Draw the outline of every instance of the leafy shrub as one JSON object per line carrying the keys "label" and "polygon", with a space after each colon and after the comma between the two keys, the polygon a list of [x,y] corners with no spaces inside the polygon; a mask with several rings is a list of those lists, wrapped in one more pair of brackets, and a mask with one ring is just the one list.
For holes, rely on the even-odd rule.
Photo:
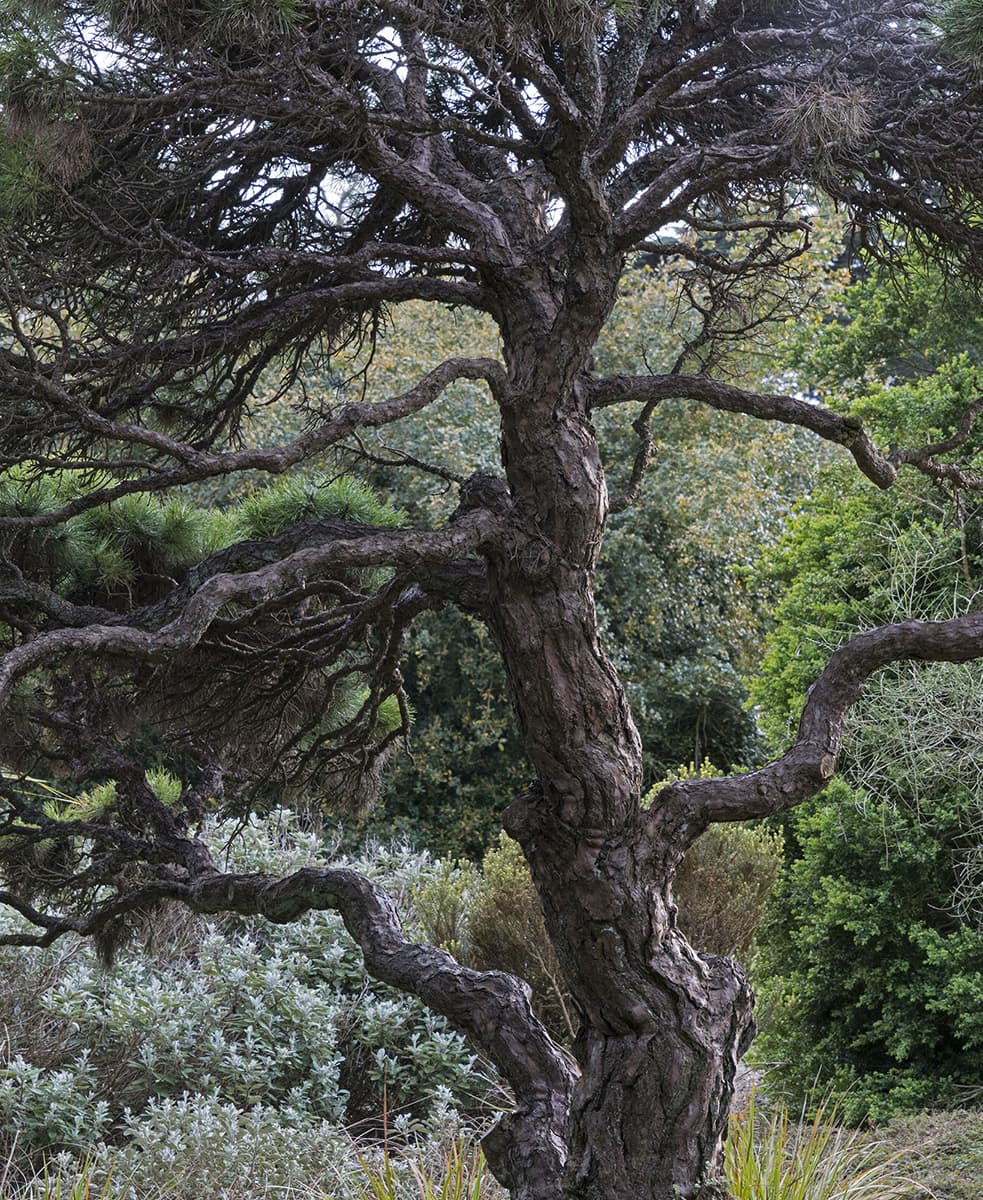
{"label": "leafy shrub", "polygon": [[349,1168],[350,1142],[335,1122],[314,1120],[295,1109],[257,1105],[245,1109],[201,1094],[186,1097],[153,1099],[139,1116],[128,1115],[122,1124],[123,1146],[119,1150],[103,1145],[93,1156],[94,1177],[117,1181],[113,1187],[114,1200],[132,1200],[151,1195],[157,1200],[183,1200],[190,1196],[213,1197],[217,1200],[248,1200],[277,1192],[309,1189],[312,1184],[326,1187],[336,1181],[336,1162]]}
{"label": "leafy shrub", "polygon": [[573,1038],[577,1033],[576,1009],[566,987],[556,955],[546,931],[538,896],[519,844],[501,832],[498,845],[484,856],[480,880],[475,889],[469,923],[472,963],[482,969],[506,970],[523,978],[532,987],[533,1007],[537,1014],[554,1035],[564,1040]]}
{"label": "leafy shrub", "polygon": [[476,867],[467,860],[451,861],[437,860],[432,874],[421,881],[412,893],[412,908],[425,940],[448,951],[462,962],[473,962],[472,924],[475,889],[480,886],[481,876]]}
{"label": "leafy shrub", "polygon": [[779,881],[763,930],[759,980],[770,1016],[759,1041],[759,1052],[782,1063],[782,1085],[799,1097],[820,1078],[838,1090],[849,1119],[890,1115],[958,1101],[960,1090],[983,1079],[983,931],[960,922],[951,908],[955,878],[951,843],[961,827],[949,780],[934,796],[925,796],[922,816],[836,781],[821,798],[796,813],[788,825],[798,854]]}
{"label": "leafy shrub", "polygon": [[[104,970],[86,945],[47,950],[0,950],[0,970],[6,985],[0,1000],[0,1023],[7,1029],[0,1062],[0,1150],[16,1153],[23,1168],[60,1149],[87,1153],[104,1137],[134,1148],[130,1167],[149,1159],[148,1147],[164,1140],[164,1126],[174,1122],[176,1133],[196,1126],[195,1113],[210,1113],[216,1146],[229,1145],[230,1176],[237,1173],[233,1133],[256,1147],[275,1122],[291,1127],[298,1145],[318,1130],[379,1127],[387,1103],[394,1123],[423,1118],[436,1105],[445,1116],[450,1104],[472,1105],[486,1085],[462,1039],[416,1001],[366,977],[358,949],[334,913],[312,913],[284,926],[231,915],[212,922],[166,916],[179,940],[172,958],[131,949],[121,955],[113,971]],[[276,835],[250,824],[228,850],[237,869],[286,873],[313,857],[317,842],[287,825]],[[386,882],[406,901],[420,877],[435,873],[430,859],[382,849],[356,865]],[[186,1195],[213,1192],[214,1154],[206,1147],[201,1152],[211,1165]],[[216,850],[232,835],[231,826],[213,831]],[[290,1164],[289,1136],[283,1135],[284,1162]]]}
{"label": "leafy shrub", "polygon": [[784,840],[781,832],[762,825],[714,824],[696,841],[685,857],[676,876],[675,890],[679,908],[678,924],[692,944],[701,951],[739,958],[749,953],[769,895],[782,865]]}
{"label": "leafy shrub", "polygon": [[88,1047],[79,1050],[69,1065],[60,1069],[42,1068],[34,1065],[18,1054],[9,1059],[0,1072],[0,1120],[9,1137],[17,1136],[19,1147],[45,1150],[64,1145],[83,1146],[107,1134],[109,1123],[109,1104],[100,1092]]}
{"label": "leafy shrub", "polygon": [[493,842],[500,827],[499,812],[509,797],[517,793],[529,778],[529,768],[516,731],[501,664],[487,630],[476,620],[449,608],[427,615],[414,625],[403,670],[416,716],[412,738],[413,756],[395,756],[388,770],[382,806],[369,821],[370,832],[391,837],[393,831],[445,858],[480,858]]}
{"label": "leafy shrub", "polygon": [[[758,982],[771,1017],[758,1044],[761,1054],[783,1063],[782,1083],[800,1097],[819,1077],[838,1091],[848,1117],[880,1117],[958,1101],[962,1090],[983,1078],[983,939],[979,864],[970,851],[983,827],[981,741],[983,678],[978,665],[907,664],[879,673],[850,717],[839,778],[822,795],[784,818],[790,861],[774,893],[762,932]],[[940,527],[909,499],[903,527],[877,531],[856,496],[842,496],[832,479],[792,527],[780,555],[788,588],[779,608],[776,635],[757,688],[771,731],[781,739],[828,647],[862,627],[911,616],[933,619],[978,606],[978,540],[971,527]]]}
{"label": "leafy shrub", "polygon": [[156,1107],[123,1150],[105,1146],[81,1160],[67,1155],[49,1163],[34,1179],[14,1180],[0,1163],[0,1197],[4,1200],[183,1200],[189,1196],[206,1196],[220,1200],[388,1200],[505,1200],[505,1192],[496,1184],[472,1135],[459,1130],[454,1122],[442,1131],[432,1127],[411,1137],[395,1137],[378,1146],[354,1142],[332,1126],[295,1126],[290,1117],[270,1109],[243,1112],[198,1098],[191,1102],[165,1102]]}

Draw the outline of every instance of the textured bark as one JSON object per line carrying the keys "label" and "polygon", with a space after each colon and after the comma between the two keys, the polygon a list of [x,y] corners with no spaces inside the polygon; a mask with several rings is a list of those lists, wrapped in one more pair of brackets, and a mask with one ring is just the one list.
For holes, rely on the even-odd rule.
{"label": "textured bark", "polygon": [[740,967],[726,959],[697,954],[675,927],[675,909],[669,888],[675,851],[650,838],[634,822],[620,835],[571,838],[558,822],[543,822],[544,797],[534,793],[510,809],[506,826],[525,846],[543,899],[547,921],[581,1015],[581,1028],[574,1050],[582,1071],[572,1099],[567,1194],[580,1200],[645,1197],[661,1200],[712,1195],[709,1184],[718,1171],[737,1065],[753,1034],[751,991]]}
{"label": "textured bark", "polygon": [[677,931],[670,883],[680,857],[674,843],[679,830],[653,829],[640,814],[641,747],[622,686],[598,641],[592,583],[608,502],[589,412],[586,364],[578,348],[591,343],[613,297],[611,258],[600,254],[595,263],[581,261],[577,304],[550,295],[542,280],[540,311],[562,313],[541,339],[527,325],[506,348],[511,390],[505,397],[503,429],[512,503],[510,542],[489,544],[489,617],[505,664],[525,742],[540,782],[509,807],[505,826],[523,847],[543,904],[546,923],[581,1017],[575,1052],[581,1070],[570,1113],[569,1161],[564,1194],[577,1200],[663,1200],[712,1194],[710,1180],[718,1168],[738,1059],[750,1040],[752,998],[746,979],[734,963],[697,954]]}
{"label": "textured bark", "polygon": [[751,992],[740,968],[726,959],[699,956],[678,936],[664,940],[660,956],[645,965],[649,980],[645,1023],[624,1033],[586,1032],[577,1051],[583,1073],[574,1096],[572,1115],[570,1193],[575,1196],[627,1199],[641,1195],[662,1198],[710,1196],[722,1173],[722,1140],[725,1136],[737,1065],[753,1034]]}

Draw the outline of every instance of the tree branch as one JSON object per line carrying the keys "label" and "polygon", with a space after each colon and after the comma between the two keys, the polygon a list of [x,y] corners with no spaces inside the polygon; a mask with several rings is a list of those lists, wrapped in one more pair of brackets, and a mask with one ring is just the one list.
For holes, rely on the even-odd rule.
{"label": "tree branch", "polygon": [[25,578],[19,568],[0,556],[0,605],[24,607],[44,614],[62,626],[81,626],[97,622],[107,622],[112,620],[113,614],[111,610],[88,605],[76,605],[43,584]]}
{"label": "tree branch", "polygon": [[248,573],[214,575],[187,599],[178,615],[161,628],[151,631],[130,625],[95,624],[45,633],[11,650],[0,662],[0,710],[5,706],[17,681],[36,668],[68,655],[123,655],[132,659],[158,661],[195,647],[226,605],[246,602],[261,602],[295,589],[332,570],[381,565],[404,568],[411,576],[424,576],[429,563],[442,567],[479,548],[498,528],[498,519],[485,509],[476,509],[465,514],[440,531],[405,529],[373,529],[358,536],[336,539],[322,545],[301,549],[282,559]]}
{"label": "tree branch", "polygon": [[892,463],[911,466],[933,479],[946,481],[968,491],[983,492],[983,478],[968,474],[956,463],[939,463],[934,456],[944,453],[949,453],[960,448],[968,441],[978,417],[983,410],[983,395],[971,403],[962,413],[956,432],[941,441],[916,448],[893,451],[890,457]]}
{"label": "tree branch", "polygon": [[362,951],[370,975],[416,996],[472,1039],[491,1059],[514,1091],[517,1105],[483,1141],[496,1176],[519,1197],[544,1195],[543,1182],[551,1182],[558,1193],[565,1157],[565,1129],[576,1067],[556,1045],[532,1013],[525,985],[503,972],[480,972],[461,966],[449,954],[435,947],[410,943],[403,933],[393,902],[378,886],[351,870],[306,868],[282,880],[253,876],[217,876],[196,884],[185,903],[200,913],[233,911],[261,915],[275,922],[289,922],[310,909],[336,908]]}
{"label": "tree branch", "polygon": [[[358,429],[385,426],[422,410],[437,399],[449,385],[460,379],[485,379],[495,393],[506,384],[504,368],[496,360],[480,358],[456,358],[445,361],[404,394],[384,400],[347,404],[307,433],[284,446],[213,453],[199,450],[154,429],[109,419],[88,409],[77,409],[77,421],[102,438],[142,445],[181,464],[87,492],[56,510],[21,516],[0,516],[0,527],[50,527],[131,493],[158,491],[236,472],[254,470],[279,474],[351,436]],[[72,402],[62,388],[56,390],[67,405]]]}
{"label": "tree branch", "polygon": [[0,891],[0,903],[12,908],[30,923],[44,930],[43,934],[16,933],[0,935],[0,946],[34,947],[43,948],[50,946],[59,938],[71,932],[81,937],[96,935],[107,926],[129,913],[168,898],[177,898],[174,893],[181,885],[162,883],[148,885],[122,896],[117,896],[88,913],[76,916],[54,916],[42,912],[18,896],[8,891]]}
{"label": "tree branch", "polygon": [[800,426],[848,449],[862,472],[882,490],[892,486],[896,478],[896,467],[878,451],[858,420],[837,414],[823,406],[786,395],[757,393],[702,376],[668,375],[630,376],[616,375],[595,379],[591,386],[592,407],[601,408],[624,402],[647,404],[669,398],[695,400],[717,409]]}
{"label": "tree branch", "polygon": [[793,746],[780,758],[760,770],[732,778],[684,780],[673,782],[661,791],[649,819],[659,826],[667,821],[677,825],[688,845],[712,822],[741,820],[772,815],[797,805],[819,792],[834,774],[842,740],[844,716],[859,697],[868,678],[880,668],[905,660],[961,663],[983,657],[983,612],[977,612],[938,622],[913,620],[882,626],[856,636],[834,652],[822,673],[810,689]]}
{"label": "tree branch", "polygon": [[962,412],[957,430],[953,435],[938,442],[929,444],[919,448],[903,450],[892,455],[892,461],[909,464],[917,465],[941,453],[949,453],[965,444],[971,434],[977,418],[983,410],[983,396],[979,396]]}

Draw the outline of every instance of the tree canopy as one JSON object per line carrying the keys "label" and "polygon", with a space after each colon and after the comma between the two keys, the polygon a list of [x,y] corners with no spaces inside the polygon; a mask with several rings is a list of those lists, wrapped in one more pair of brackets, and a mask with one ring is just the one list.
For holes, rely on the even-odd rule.
{"label": "tree canopy", "polygon": [[[98,935],[107,945],[163,900],[287,921],[310,908],[338,907],[363,949],[368,970],[442,1011],[483,1048],[513,1089],[516,1106],[484,1141],[492,1171],[520,1198],[711,1197],[738,1058],[753,1034],[751,990],[736,963],[696,952],[677,929],[671,879],[686,849],[711,823],[774,814],[813,796],[834,772],[845,714],[871,673],[902,658],[965,661],[983,655],[983,614],[898,622],[861,633],[834,653],[810,691],[792,748],[750,775],[675,780],[644,810],[641,744],[624,688],[601,642],[593,584],[606,521],[637,501],[655,445],[650,419],[669,400],[799,427],[848,452],[867,480],[889,489],[903,469],[975,489],[972,433],[980,399],[899,447],[878,447],[856,415],[747,378],[736,363],[752,337],[809,311],[798,267],[814,233],[815,194],[824,193],[849,216],[849,243],[891,269],[915,247],[937,271],[976,271],[983,260],[980,75],[965,4],[946,11],[907,0],[616,1],[322,0],[65,3],[4,6],[0,160],[0,467],[3,471],[0,702],[5,706],[3,843],[13,882],[1,896],[30,927],[6,941],[46,945],[68,931]],[[532,1016],[523,986],[507,975],[464,969],[442,950],[408,942],[381,889],[349,869],[302,870],[282,878],[223,871],[196,830],[215,802],[239,814],[319,784],[364,804],[410,720],[399,664],[406,631],[420,614],[449,603],[485,626],[501,657],[533,781],[509,803],[503,822],[523,848],[580,1022],[573,1063]],[[457,491],[452,513],[418,521],[341,477],[323,485],[288,472],[323,459],[341,474],[372,458],[363,436],[430,408],[457,381],[477,382],[495,407],[494,470],[456,471],[439,461],[405,463]],[[417,300],[486,314],[499,337],[498,353],[453,355],[384,398],[325,396],[304,381],[354,358],[366,374],[387,312]],[[605,370],[594,354],[628,266],[641,256],[668,269],[686,306],[666,369]],[[233,510],[194,507],[205,486],[259,473],[287,477]],[[301,432],[260,446],[242,439],[259,400],[293,406]],[[46,806],[25,776],[107,785],[87,805]],[[145,774],[154,761],[181,777],[182,791],[162,799]],[[607,420],[624,427],[619,472],[597,431]]]}

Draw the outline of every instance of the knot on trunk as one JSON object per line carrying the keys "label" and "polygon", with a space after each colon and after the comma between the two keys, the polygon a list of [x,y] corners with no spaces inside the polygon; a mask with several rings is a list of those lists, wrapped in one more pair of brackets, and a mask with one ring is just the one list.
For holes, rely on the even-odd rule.
{"label": "knot on trunk", "polygon": [[527,788],[512,800],[502,814],[502,824],[507,834],[523,846],[527,846],[542,824],[544,816],[543,808],[544,790],[540,781],[534,779]]}
{"label": "knot on trunk", "polygon": [[485,509],[502,515],[511,509],[511,495],[509,485],[505,478],[489,472],[476,472],[459,484],[459,505],[454,515],[459,516],[476,509]]}

